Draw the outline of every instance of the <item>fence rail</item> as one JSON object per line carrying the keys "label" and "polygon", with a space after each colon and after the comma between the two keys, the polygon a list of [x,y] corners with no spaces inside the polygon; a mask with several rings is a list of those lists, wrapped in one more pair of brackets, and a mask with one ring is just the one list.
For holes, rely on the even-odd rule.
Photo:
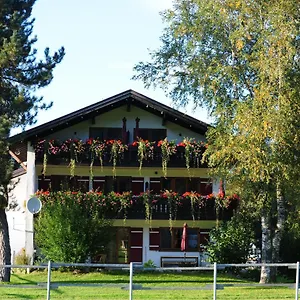
{"label": "fence rail", "polygon": [[295,288],[295,300],[299,300],[299,287],[300,267],[299,262],[295,263],[266,263],[244,264],[219,264],[215,263],[211,265],[204,267],[165,267],[149,268],[145,268],[140,264],[136,264],[132,263],[128,264],[108,264],[86,263],[56,263],[49,261],[47,265],[46,264],[38,265],[0,265],[0,269],[3,268],[8,268],[12,269],[15,268],[22,269],[20,268],[29,269],[48,269],[47,278],[47,294],[46,299],[50,300],[51,284],[51,270],[56,269],[62,267],[75,267],[104,268],[124,270],[129,270],[129,284],[128,288],[129,292],[129,300],[133,300],[133,294],[134,270],[169,271],[213,271],[213,283],[212,287],[213,291],[213,300],[217,300],[217,271],[230,267],[239,267],[243,268],[256,267],[287,267],[290,269],[296,269]]}

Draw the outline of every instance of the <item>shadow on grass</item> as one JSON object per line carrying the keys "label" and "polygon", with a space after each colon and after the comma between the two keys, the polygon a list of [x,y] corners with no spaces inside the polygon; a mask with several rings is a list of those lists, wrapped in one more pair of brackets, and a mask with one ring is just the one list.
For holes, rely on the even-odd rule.
{"label": "shadow on grass", "polygon": [[26,276],[25,274],[25,277],[23,277],[24,275],[23,276],[15,273],[11,275],[12,279],[14,277],[18,279],[19,280],[21,281],[16,283],[15,282],[11,282],[11,284],[37,284],[37,281],[31,280],[27,278],[25,278]]}

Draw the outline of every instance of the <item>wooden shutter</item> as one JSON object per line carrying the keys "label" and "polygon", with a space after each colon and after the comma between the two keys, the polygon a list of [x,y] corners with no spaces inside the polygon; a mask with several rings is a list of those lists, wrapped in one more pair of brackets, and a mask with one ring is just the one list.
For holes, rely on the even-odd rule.
{"label": "wooden shutter", "polygon": [[91,127],[89,130],[89,134],[90,138],[98,138],[102,140],[120,139],[121,141],[122,137],[122,128],[118,128],[102,127]]}
{"label": "wooden shutter", "polygon": [[143,192],[144,192],[144,178],[142,177],[133,177],[132,180],[131,184],[131,188],[133,195],[138,195]]}
{"label": "wooden shutter", "polygon": [[206,179],[201,179],[200,187],[200,191],[201,195],[208,195],[212,193],[212,183]]}
{"label": "wooden shutter", "polygon": [[87,176],[78,176],[76,179],[76,189],[82,192],[88,192],[89,190],[89,177]]}
{"label": "wooden shutter", "polygon": [[51,177],[47,176],[38,176],[38,190],[48,191],[50,189],[51,183]]}
{"label": "wooden shutter", "polygon": [[159,194],[161,190],[161,178],[159,177],[155,177],[157,178],[150,178],[150,191],[151,191],[155,194]]}
{"label": "wooden shutter", "polygon": [[96,191],[104,191],[105,187],[105,177],[94,177],[93,180],[93,190]]}
{"label": "wooden shutter", "polygon": [[[158,141],[163,139],[167,136],[167,132],[166,129],[155,129],[143,128],[139,128],[138,131],[138,138],[139,137],[145,140],[154,141]],[[137,137],[136,133],[136,129],[134,129],[134,138],[136,138]]]}
{"label": "wooden shutter", "polygon": [[149,230],[149,250],[158,251],[160,250],[160,233],[159,228],[153,228]]}
{"label": "wooden shutter", "polygon": [[142,263],[143,259],[143,228],[131,228],[130,233],[130,252],[129,254],[130,262],[133,262]]}

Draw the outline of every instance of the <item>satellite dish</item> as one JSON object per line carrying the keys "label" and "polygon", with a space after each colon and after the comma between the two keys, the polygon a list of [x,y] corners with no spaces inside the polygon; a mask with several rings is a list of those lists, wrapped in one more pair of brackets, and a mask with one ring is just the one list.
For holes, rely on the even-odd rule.
{"label": "satellite dish", "polygon": [[30,213],[34,214],[38,213],[41,209],[42,208],[42,204],[40,200],[36,197],[34,197],[30,198],[27,202],[27,208]]}

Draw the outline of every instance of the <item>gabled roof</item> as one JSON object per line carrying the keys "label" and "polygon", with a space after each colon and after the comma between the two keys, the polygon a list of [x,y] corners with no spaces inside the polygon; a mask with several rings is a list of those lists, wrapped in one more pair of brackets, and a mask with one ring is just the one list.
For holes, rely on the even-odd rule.
{"label": "gabled roof", "polygon": [[209,126],[208,124],[196,119],[181,112],[132,90],[129,90],[103,100],[91,105],[46,123],[25,131],[9,138],[10,142],[24,141],[46,136],[50,134],[92,118],[116,108],[125,105],[133,105],[150,112],[161,117],[166,121],[170,121],[187,128],[193,131],[201,134],[205,134]]}

